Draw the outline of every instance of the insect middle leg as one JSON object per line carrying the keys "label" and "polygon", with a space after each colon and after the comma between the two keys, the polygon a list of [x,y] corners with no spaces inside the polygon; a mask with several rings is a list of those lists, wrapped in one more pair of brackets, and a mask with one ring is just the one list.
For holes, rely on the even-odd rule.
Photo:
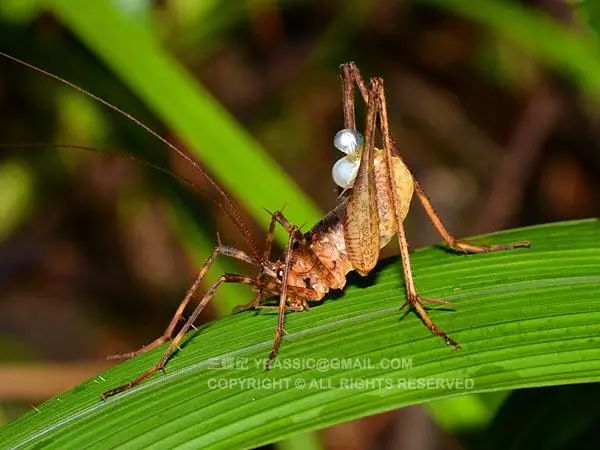
{"label": "insect middle leg", "polygon": [[[314,289],[291,286],[288,285],[289,276],[292,264],[295,256],[304,254],[309,257],[319,272],[327,278],[333,276],[330,271],[326,268],[308,244],[305,237],[298,227],[291,224],[283,215],[280,211],[275,211],[272,215],[272,220],[271,224],[274,230],[274,222],[279,223],[288,233],[288,243],[284,255],[284,259],[282,273],[277,275],[281,282],[279,296],[279,302],[277,307],[278,313],[278,317],[272,349],[264,366],[268,370],[271,366],[278,353],[284,332],[285,312],[289,310],[296,311],[307,309],[307,299],[311,298],[316,299],[320,297]],[[291,293],[294,298],[290,300],[289,293]],[[301,305],[295,308],[294,303]],[[294,247],[298,244],[297,248]]]}
{"label": "insect middle leg", "polygon": [[[263,261],[270,261],[272,246],[274,240],[275,228],[277,221],[274,214],[271,214],[271,219],[265,240],[265,243],[263,253]],[[260,288],[253,299],[250,302],[236,306],[232,311],[235,313],[251,309],[257,309],[262,301],[270,297],[271,293],[266,293],[264,289]],[[264,268],[261,268],[257,278],[261,281],[265,274]]]}

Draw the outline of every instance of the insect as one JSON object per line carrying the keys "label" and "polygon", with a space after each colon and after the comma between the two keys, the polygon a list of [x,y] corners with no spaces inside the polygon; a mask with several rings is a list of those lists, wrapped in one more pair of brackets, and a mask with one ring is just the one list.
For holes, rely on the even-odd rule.
{"label": "insect", "polygon": [[[273,344],[266,363],[267,370],[278,354],[284,331],[285,312],[308,310],[310,303],[322,300],[330,290],[343,289],[349,272],[355,271],[364,276],[370,273],[378,262],[380,250],[396,236],[398,240],[407,296],[401,308],[407,307],[414,311],[430,331],[452,347],[459,348],[459,344],[433,322],[426,310],[426,303],[452,305],[447,301],[422,297],[418,292],[412,275],[408,245],[403,224],[414,193],[442,238],[451,248],[464,253],[482,253],[530,246],[528,241],[485,246],[458,240],[447,231],[423,190],[401,157],[398,146],[390,136],[383,80],[377,76],[365,81],[355,63],[341,64],[342,96],[344,128],[334,136],[334,147],[347,154],[332,167],[333,180],[342,188],[337,205],[306,233],[290,223],[280,210],[273,212],[262,252],[258,248],[232,202],[214,180],[199,167],[197,163],[156,132],[132,116],[101,98],[53,74],[0,52],[1,55],[69,85],[136,123],[190,163],[207,178],[219,195],[218,201],[251,244],[250,253],[223,244],[217,235],[217,245],[202,266],[163,334],[142,349],[113,357],[117,359],[128,359],[169,341],[169,346],[155,365],[131,381],[103,393],[103,400],[135,386],[164,368],[173,353],[222,283],[240,283],[248,285],[255,293],[254,299],[237,310],[273,308],[268,300],[277,298],[277,322]],[[257,276],[251,276],[226,273],[217,278],[204,294],[182,326],[176,330],[210,267],[218,256],[226,256],[249,263],[259,269]],[[271,258],[275,229],[278,224],[288,232],[287,246],[278,258]],[[355,90],[367,105],[364,136],[357,131],[355,112]],[[375,145],[376,135],[380,138],[381,148]]]}

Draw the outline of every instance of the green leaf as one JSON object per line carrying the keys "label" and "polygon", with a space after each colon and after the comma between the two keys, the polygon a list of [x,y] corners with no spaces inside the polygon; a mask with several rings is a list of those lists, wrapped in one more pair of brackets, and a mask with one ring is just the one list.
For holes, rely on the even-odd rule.
{"label": "green leaf", "polygon": [[[231,116],[186,70],[178,61],[162,49],[148,26],[133,15],[128,15],[113,3],[106,0],[96,0],[92,2],[85,0],[45,0],[42,4],[55,14],[61,20],[144,101],[153,112],[175,131],[216,178],[257,221],[266,227],[270,219],[263,208],[274,210],[286,205],[286,214],[293,223],[314,222],[321,213],[315,205],[257,142]],[[285,242],[284,233],[279,233],[280,242]]]}
{"label": "green leaf", "polygon": [[495,31],[509,41],[528,51],[553,68],[568,75],[582,88],[596,99],[600,99],[600,46],[594,36],[580,33],[567,27],[538,10],[520,5],[516,2],[506,2],[490,0],[421,0],[422,2],[451,11],[478,22],[485,26],[487,30]]}
{"label": "green leaf", "polygon": [[[83,0],[40,0],[39,8],[50,11],[76,34],[158,117],[181,137],[188,147],[225,189],[266,229],[270,218],[263,208],[274,210],[286,205],[286,216],[295,223],[314,222],[321,216],[315,205],[269,155],[248,133],[186,70],[178,61],[161,48],[155,36],[141,5],[136,14],[127,10],[127,4],[100,0],[90,2]],[[167,195],[172,215],[172,228],[180,238],[182,245],[200,266],[216,243],[214,236],[205,236],[182,207],[172,207],[173,197]],[[231,311],[232,306],[249,301],[251,297],[243,294],[237,286],[227,286],[228,300],[219,302],[218,310],[220,314]],[[235,271],[236,265],[226,260],[219,260],[213,270],[219,273]],[[279,244],[287,243],[287,234],[279,227],[276,234]]]}
{"label": "green leaf", "polygon": [[0,183],[3,187],[0,191],[0,242],[2,242],[21,222],[31,208],[33,193],[33,183],[32,176],[29,170],[25,165],[15,161],[8,160],[0,164]]}
{"label": "green leaf", "polygon": [[427,409],[435,420],[436,424],[448,431],[455,433],[484,429],[494,417],[509,393],[506,391],[498,391],[494,392],[488,392],[483,394],[465,395],[458,397],[449,397],[427,403]]}
{"label": "green leaf", "polygon": [[[412,404],[467,394],[508,389],[600,381],[600,220],[595,219],[538,226],[493,234],[490,241],[501,242],[530,239],[532,248],[478,255],[458,255],[437,247],[419,250],[411,254],[416,283],[422,295],[456,302],[458,310],[431,310],[431,317],[463,346],[461,350],[453,350],[431,335],[413,313],[404,317],[398,310],[405,298],[399,259],[383,261],[371,278],[354,278],[343,293],[306,312],[287,315],[287,332],[275,368],[265,373],[261,365],[271,348],[275,314],[243,312],[211,323],[189,336],[181,351],[172,356],[166,370],[137,387],[104,402],[98,400],[101,392],[127,381],[155,363],[162,350],[158,349],[126,362],[49,401],[0,430],[0,448],[54,448],[108,447],[136,448],[157,447],[216,448],[251,447],[279,440],[297,433]],[[341,367],[343,362],[355,367]],[[325,361],[317,368],[316,361]]]}

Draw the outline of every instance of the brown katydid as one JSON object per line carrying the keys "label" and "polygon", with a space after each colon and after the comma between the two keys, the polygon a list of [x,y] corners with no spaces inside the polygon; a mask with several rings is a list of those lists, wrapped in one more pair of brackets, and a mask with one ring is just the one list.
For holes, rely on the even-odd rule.
{"label": "brown katydid", "polygon": [[[156,365],[129,383],[104,393],[103,398],[114,395],[135,385],[162,369],[219,285],[225,281],[250,284],[258,292],[253,300],[239,309],[270,308],[262,303],[273,296],[279,296],[278,317],[273,346],[267,361],[267,369],[278,354],[284,330],[285,312],[308,310],[309,302],[320,301],[332,289],[341,289],[345,286],[347,273],[355,270],[364,277],[377,265],[380,250],[396,235],[398,239],[407,292],[407,298],[401,308],[407,306],[414,310],[432,333],[442,338],[446,344],[459,349],[459,345],[432,321],[425,309],[424,302],[451,304],[446,301],[421,297],[416,289],[411,270],[408,246],[402,222],[407,214],[412,196],[416,193],[433,224],[447,244],[454,249],[467,253],[482,253],[530,246],[528,242],[485,246],[477,245],[456,239],[447,231],[424,192],[403,161],[389,132],[383,82],[382,78],[371,78],[367,86],[354,62],[341,65],[344,120],[345,128],[337,134],[333,144],[348,154],[349,161],[344,161],[347,170],[333,171],[334,177],[344,189],[337,206],[305,234],[289,223],[280,211],[274,212],[267,235],[263,257],[259,261],[239,250],[218,243],[174,317],[166,333],[151,345],[152,347],[171,338],[175,326],[198,284],[219,253],[263,267],[257,277],[224,274],[210,288]],[[356,130],[354,103],[354,90],[355,84],[367,105],[367,111],[364,140]],[[274,230],[278,223],[289,233],[288,246],[278,260],[271,261],[270,256]],[[375,135],[379,127],[384,149],[375,148]]]}
{"label": "brown katydid", "polygon": [[[403,225],[413,194],[417,195],[434,226],[449,246],[464,253],[481,253],[529,246],[527,242],[498,245],[482,246],[455,239],[445,228],[424,192],[402,159],[389,131],[383,82],[382,78],[372,78],[366,83],[354,62],[341,65],[344,123],[344,129],[335,135],[334,146],[348,154],[333,167],[333,178],[343,189],[336,207],[306,233],[290,223],[279,210],[273,213],[262,253],[257,250],[245,224],[222,189],[192,160],[172,144],[141,122],[108,102],[44,70],[0,52],[4,56],[65,83],[100,102],[136,123],[184,158],[206,177],[217,190],[220,203],[251,244],[252,252],[248,253],[222,244],[219,239],[212,253],[203,265],[163,334],[148,345],[136,351],[113,357],[117,359],[127,359],[170,341],[169,346],[155,365],[130,382],[103,393],[103,400],[132,387],[164,368],[173,353],[221,284],[229,282],[247,284],[257,293],[252,301],[238,310],[272,308],[266,301],[278,296],[278,316],[273,345],[267,360],[268,369],[278,352],[283,337],[285,312],[308,310],[309,303],[322,300],[331,289],[343,289],[347,274],[353,270],[364,276],[373,270],[377,263],[380,250],[397,235],[406,287],[407,297],[401,308],[406,306],[415,311],[430,331],[455,348],[460,346],[431,320],[424,306],[426,302],[449,305],[446,301],[421,297],[418,293],[412,276],[408,247]],[[195,295],[210,266],[220,254],[257,266],[260,272],[255,276],[222,274],[204,294],[181,328],[176,330],[186,308]],[[355,85],[367,106],[364,139],[356,129],[354,97]],[[280,225],[289,233],[287,247],[278,259],[270,259],[276,224]],[[381,137],[382,149],[374,146],[377,131]]]}

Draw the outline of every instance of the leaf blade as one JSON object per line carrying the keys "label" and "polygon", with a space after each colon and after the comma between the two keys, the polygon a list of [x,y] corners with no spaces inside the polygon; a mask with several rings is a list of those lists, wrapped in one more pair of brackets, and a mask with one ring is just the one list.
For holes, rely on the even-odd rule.
{"label": "leaf blade", "polygon": [[149,29],[132,17],[128,17],[114,5],[105,0],[99,0],[92,3],[82,0],[47,0],[44,4],[74,32],[169,126],[173,128],[194,153],[241,205],[261,224],[268,225],[269,217],[264,211],[263,207],[274,210],[287,204],[286,213],[292,222],[316,221],[321,214],[314,203],[231,115],[176,60],[161,48]]}
{"label": "leaf blade", "polygon": [[[205,448],[248,447],[276,441],[292,434],[407,405],[464,394],[527,387],[600,381],[600,220],[588,220],[540,226],[496,234],[494,243],[529,238],[533,248],[492,254],[457,256],[432,247],[412,254],[417,286],[424,295],[435,296],[457,302],[459,311],[432,311],[433,318],[464,346],[462,351],[452,351],[430,336],[413,314],[401,320],[397,311],[404,297],[400,268],[395,260],[382,262],[369,287],[350,286],[342,298],[332,300],[301,314],[289,314],[287,322],[288,333],[278,361],[347,358],[368,358],[375,367],[341,368],[322,371],[308,367],[286,369],[279,366],[266,374],[253,359],[264,360],[271,344],[274,315],[238,314],[210,324],[188,340],[184,350],[173,357],[164,376],[157,376],[139,387],[104,403],[98,401],[99,392],[127,380],[152,364],[160,352],[151,352],[112,369],[100,377],[50,401],[0,431],[0,442],[9,447],[26,448],[43,443],[51,448],[67,445],[118,445],[128,448],[160,446]],[[457,389],[446,385],[444,389],[410,388],[411,380],[474,380],[474,389]],[[212,389],[209,383],[239,383],[241,379],[267,383],[290,383],[287,389],[241,387]],[[214,358],[248,358],[250,365],[243,370],[209,369]],[[334,388],[297,389],[292,385],[298,380],[331,382]],[[393,358],[412,358],[412,368],[386,369],[380,364]],[[365,380],[366,386],[349,389],[340,386],[341,380]],[[377,386],[378,380],[408,380],[383,390]]]}

